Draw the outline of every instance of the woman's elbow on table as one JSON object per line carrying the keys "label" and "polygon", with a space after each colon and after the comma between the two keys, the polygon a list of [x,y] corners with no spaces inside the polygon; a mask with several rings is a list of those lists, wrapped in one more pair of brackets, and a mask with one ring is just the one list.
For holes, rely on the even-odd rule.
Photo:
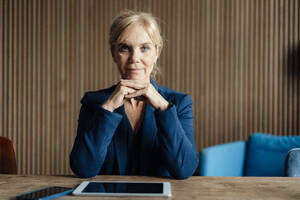
{"label": "woman's elbow on table", "polygon": [[177,179],[181,180],[186,179],[193,175],[196,170],[197,169],[199,160],[197,156],[196,158],[191,161],[191,162],[184,165],[180,168],[176,170],[173,171],[176,173],[172,173],[173,177],[176,179]]}
{"label": "woman's elbow on table", "polygon": [[183,180],[188,178],[194,174],[189,171],[181,170],[183,171],[181,171],[175,175],[174,176],[175,179]]}
{"label": "woman's elbow on table", "polygon": [[93,177],[97,175],[98,175],[99,171],[98,169],[91,169],[91,167],[85,163],[80,162],[76,162],[76,160],[72,158],[72,153],[70,156],[70,167],[73,172],[79,177],[82,178],[88,178]]}

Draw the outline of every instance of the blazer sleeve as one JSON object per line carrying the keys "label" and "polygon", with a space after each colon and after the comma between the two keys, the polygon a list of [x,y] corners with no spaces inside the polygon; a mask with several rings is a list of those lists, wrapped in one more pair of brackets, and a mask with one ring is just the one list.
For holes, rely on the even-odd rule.
{"label": "blazer sleeve", "polygon": [[120,114],[112,112],[106,110],[100,105],[88,102],[90,101],[87,93],[82,100],[82,105],[79,116],[78,123],[77,134],[72,150],[70,154],[70,166],[73,172],[80,177],[89,177],[96,176],[100,171],[104,162],[106,157],[107,149],[112,140],[112,138],[122,118]]}
{"label": "blazer sleeve", "polygon": [[165,163],[169,171],[172,176],[178,179],[184,179],[189,177],[193,174],[197,167],[199,159],[194,141],[193,112],[192,114],[192,100],[189,95],[185,95],[176,106],[174,103],[168,110],[162,111],[156,111],[156,118],[158,129],[158,135],[159,141],[162,151],[162,159]]}

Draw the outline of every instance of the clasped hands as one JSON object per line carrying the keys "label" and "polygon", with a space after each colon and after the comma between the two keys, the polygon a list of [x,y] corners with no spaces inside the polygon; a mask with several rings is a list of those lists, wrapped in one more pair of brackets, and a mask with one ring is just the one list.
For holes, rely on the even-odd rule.
{"label": "clasped hands", "polygon": [[121,79],[117,86],[109,98],[104,102],[102,106],[103,108],[112,112],[113,111],[124,104],[124,100],[134,98],[137,100],[143,101],[149,104],[156,109],[160,110],[164,110],[168,109],[169,105],[168,101],[165,100],[158,92],[150,82],[148,79],[148,81],[142,80],[135,80]]}

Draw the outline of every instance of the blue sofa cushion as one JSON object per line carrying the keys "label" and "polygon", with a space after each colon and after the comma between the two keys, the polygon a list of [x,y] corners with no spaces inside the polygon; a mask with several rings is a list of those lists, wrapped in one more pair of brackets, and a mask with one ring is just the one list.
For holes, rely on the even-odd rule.
{"label": "blue sofa cushion", "polygon": [[249,139],[247,147],[247,151],[245,172],[245,176],[285,176],[285,158],[289,150],[293,148],[300,147],[300,136],[275,136],[270,134],[254,133]]}
{"label": "blue sofa cushion", "polygon": [[200,156],[200,175],[203,176],[242,176],[244,171],[244,167],[246,151],[246,141],[239,141],[235,142],[223,144],[208,147],[202,150]]}

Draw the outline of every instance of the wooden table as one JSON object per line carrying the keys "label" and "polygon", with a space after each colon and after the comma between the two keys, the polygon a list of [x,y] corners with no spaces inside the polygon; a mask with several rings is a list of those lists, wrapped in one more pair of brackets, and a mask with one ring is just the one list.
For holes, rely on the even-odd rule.
{"label": "wooden table", "polygon": [[[11,175],[0,175],[0,199],[13,199],[18,194],[48,186],[58,186],[75,187],[84,180],[126,181],[166,181],[171,182],[172,192],[172,199],[185,200],[195,199],[208,200],[216,200],[220,199],[225,200],[232,200],[236,199],[241,200],[253,199],[257,200],[262,199],[267,199],[272,200],[283,199],[287,200],[291,199],[300,200],[300,178],[278,177],[199,177],[195,176],[185,180],[175,180],[166,178],[137,176],[99,176],[88,179],[82,179],[71,176],[33,176]],[[116,199],[120,200],[133,199],[169,199],[166,197],[161,198],[159,197],[101,197],[101,199]],[[70,195],[59,198],[72,200],[81,199],[85,199],[89,200],[100,199],[99,197],[88,197],[72,196]]]}

